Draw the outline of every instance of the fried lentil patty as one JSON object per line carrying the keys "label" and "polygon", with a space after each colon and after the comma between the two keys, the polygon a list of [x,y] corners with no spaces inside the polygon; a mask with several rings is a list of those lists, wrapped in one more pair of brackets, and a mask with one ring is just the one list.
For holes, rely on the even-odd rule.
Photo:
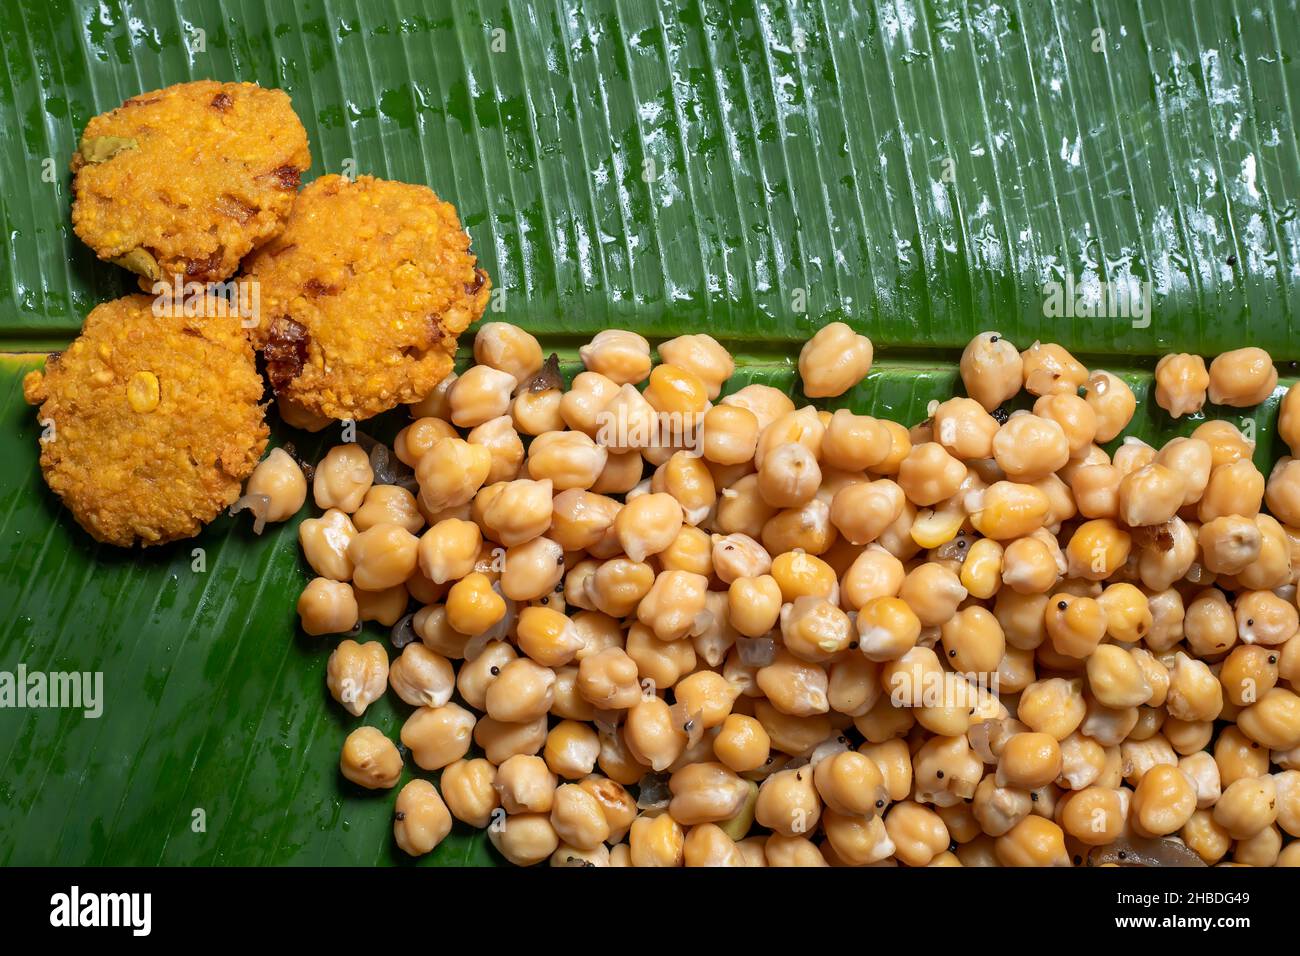
{"label": "fried lentil patty", "polygon": [[308,185],[299,195],[283,233],[253,254],[245,264],[247,278],[259,284],[261,322],[252,334],[265,356],[268,375],[278,396],[312,413],[336,419],[365,419],[401,404],[421,400],[450,372],[458,335],[485,311],[491,285],[478,264],[454,208],[426,187],[363,177],[353,180],[327,175]]}
{"label": "fried lentil patty", "polygon": [[269,435],[261,402],[264,388],[248,338],[237,317],[154,316],[151,297],[132,295],[97,306],[87,318],[80,336],[63,352],[49,356],[44,371],[32,371],[23,379],[24,395],[29,404],[38,405],[42,431],[40,465],[49,487],[58,494],[81,526],[96,540],[119,546],[158,544],[194,535],[240,495],[241,484],[261,457]]}
{"label": "fried lentil patty", "polygon": [[281,231],[311,157],[306,133],[285,92],[246,83],[222,83],[206,80],[176,85],[128,99],[118,108],[89,120],[72,163],[74,200],[72,214],[75,233],[102,258],[139,273],[141,287],[148,290],[156,280],[222,281],[235,273],[243,256]]}

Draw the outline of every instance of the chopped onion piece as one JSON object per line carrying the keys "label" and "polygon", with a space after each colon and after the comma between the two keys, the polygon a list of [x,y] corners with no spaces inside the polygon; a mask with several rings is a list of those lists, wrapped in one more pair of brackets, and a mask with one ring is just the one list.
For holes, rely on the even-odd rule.
{"label": "chopped onion piece", "polygon": [[534,393],[563,388],[563,381],[559,369],[559,361],[557,353],[552,353],[544,363],[540,370],[521,386],[518,392],[525,392]]}
{"label": "chopped onion piece", "polygon": [[775,658],[776,643],[772,638],[760,637],[758,638],[740,638],[736,641],[736,645],[741,664],[747,667],[764,667],[770,665]]}
{"label": "chopped onion piece", "polygon": [[639,792],[637,803],[638,809],[644,810],[661,809],[667,806],[671,798],[671,793],[669,789],[669,774],[661,772],[649,772],[642,777],[638,784]]}
{"label": "chopped onion piece", "polygon": [[601,734],[616,736],[621,712],[614,710],[595,709],[593,715],[593,722]]}
{"label": "chopped onion piece", "polygon": [[1097,866],[1112,863],[1122,866],[1147,867],[1206,867],[1204,860],[1179,840],[1158,838],[1148,839],[1132,836],[1122,836],[1113,843],[1093,848],[1088,854],[1087,866]]}
{"label": "chopped onion piece", "polygon": [[808,761],[814,768],[824,759],[839,753],[845,752],[850,749],[848,738],[842,734],[838,734],[825,740],[815,748],[810,755]]}
{"label": "chopped onion piece", "polygon": [[685,705],[679,702],[674,704],[670,709],[674,725],[687,736],[687,747],[694,747],[702,738],[704,731],[701,712],[690,713],[686,711]]}
{"label": "chopped onion piece", "polygon": [[254,516],[253,531],[260,536],[265,527],[270,506],[270,496],[263,494],[245,494],[229,507],[229,514],[233,516],[244,510],[250,510]]}
{"label": "chopped onion piece", "polygon": [[419,639],[413,627],[414,612],[404,615],[396,622],[390,632],[390,642],[396,649],[400,650]]}

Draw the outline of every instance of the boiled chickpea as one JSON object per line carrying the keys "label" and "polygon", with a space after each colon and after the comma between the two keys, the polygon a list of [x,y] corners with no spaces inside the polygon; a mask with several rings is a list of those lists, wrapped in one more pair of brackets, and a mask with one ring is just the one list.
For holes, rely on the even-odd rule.
{"label": "boiled chickpea", "polygon": [[395,745],[378,728],[366,726],[355,730],[345,739],[340,758],[340,771],[346,779],[367,789],[388,789],[396,785],[402,770],[402,758]]}

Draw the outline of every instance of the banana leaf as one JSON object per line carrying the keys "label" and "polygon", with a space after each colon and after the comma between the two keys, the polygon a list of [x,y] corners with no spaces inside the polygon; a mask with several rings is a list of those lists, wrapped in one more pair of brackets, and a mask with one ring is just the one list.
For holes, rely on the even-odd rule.
{"label": "banana leaf", "polygon": [[[0,864],[408,864],[390,837],[393,794],[355,789],[336,770],[341,741],[360,722],[395,736],[407,708],[385,699],[354,721],[329,700],[323,681],[329,644],[298,632],[293,602],[309,577],[296,549],[297,518],[256,537],[245,520],[222,516],[194,540],[140,552],[97,546],[65,513],[39,477],[36,415],[22,403],[21,376],[74,337],[93,306],[130,290],[126,272],[100,262],[71,234],[68,163],[85,121],[136,93],[195,78],[254,81],[288,90],[312,140],[313,174],[369,174],[427,184],[457,207],[499,294],[490,316],[524,325],[565,356],[600,328],[631,327],[654,339],[708,330],[741,356],[733,387],[757,380],[798,393],[797,348],[821,324],[843,319],[873,337],[878,364],[842,404],[911,424],[960,387],[955,360],[971,334],[995,328],[1020,345],[1054,340],[1132,383],[1141,405],[1127,433],[1158,441],[1216,417],[1254,430],[1261,468],[1286,451],[1275,438],[1276,401],[1172,422],[1151,400],[1151,367],[1170,350],[1213,354],[1249,343],[1269,349],[1290,384],[1300,355],[1300,150],[1292,104],[1300,100],[1297,1],[961,0],[474,0],[420,3],[409,0],[17,0],[0,7],[0,589],[0,671],[102,673],[102,715],[67,709],[0,707]],[[500,861],[481,833],[459,827],[422,865],[488,865]],[[314,456],[338,435],[307,436],[274,422],[272,439]],[[1106,296],[1136,292],[1128,310]],[[400,415],[372,424],[391,435]]]}

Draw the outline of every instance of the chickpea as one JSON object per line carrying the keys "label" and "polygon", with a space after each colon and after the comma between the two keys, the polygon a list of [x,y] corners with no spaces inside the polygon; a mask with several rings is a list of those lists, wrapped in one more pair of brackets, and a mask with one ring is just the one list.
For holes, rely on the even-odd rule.
{"label": "chickpea", "polygon": [[1057,393],[1040,396],[1034,404],[1033,413],[1041,418],[1057,422],[1066,438],[1071,458],[1081,457],[1091,448],[1097,432],[1098,425],[1096,412],[1086,400],[1073,393]]}
{"label": "chickpea", "polygon": [[709,400],[716,400],[720,394],[722,386],[733,373],[735,366],[731,356],[723,346],[707,334],[681,335],[661,344],[658,349],[662,362],[683,369],[697,375],[706,385]]}
{"label": "chickpea", "polygon": [[1131,549],[1132,539],[1129,533],[1118,526],[1115,521],[1107,518],[1099,518],[1084,523],[1077,528],[1066,547],[1068,572],[1071,576],[1100,581],[1112,576],[1128,559]]}
{"label": "chickpea", "polygon": [[856,332],[845,323],[835,322],[824,326],[803,346],[799,359],[799,368],[804,394],[810,397],[827,397],[841,395],[863,380],[871,368],[873,357],[873,347],[869,338]]}
{"label": "chickpea", "polygon": [[1044,477],[1062,467],[1070,459],[1070,447],[1064,431],[1056,421],[1028,413],[1020,413],[1012,416],[999,430],[993,440],[994,458],[1007,477],[1015,481],[1033,481]]}
{"label": "chickpea", "polygon": [[[383,658],[389,686],[404,702],[413,706],[441,707],[449,701],[455,686],[455,678],[451,663],[444,657],[420,643],[411,643],[406,646],[397,660],[388,667],[386,653]],[[375,642],[361,647],[378,647],[382,652],[382,647]]]}
{"label": "chickpea", "polygon": [[593,775],[580,780],[578,786],[592,796],[600,808],[610,830],[608,841],[613,842],[622,840],[638,814],[635,800],[622,785],[610,779]]}
{"label": "chickpea", "polygon": [[373,471],[366,453],[357,444],[346,444],[333,447],[316,467],[313,480],[313,496],[316,506],[322,510],[336,509],[349,514],[358,509],[373,481]]}
{"label": "chickpea", "polygon": [[753,474],[743,477],[721,493],[715,522],[717,531],[724,533],[742,532],[752,537],[760,536],[765,524],[777,513],[777,509],[767,504],[758,492],[758,475]]}
{"label": "chickpea", "polygon": [[348,515],[337,509],[329,509],[319,518],[309,518],[300,523],[298,530],[299,541],[305,558],[314,571],[323,578],[341,582],[350,580],[353,573],[353,566],[348,554],[348,548],[357,531]]}
{"label": "chickpea", "polygon": [[1170,716],[1187,721],[1212,720],[1218,717],[1223,708],[1223,687],[1204,662],[1195,660],[1179,650],[1175,656],[1175,662],[1170,671],[1170,683],[1166,704]]}
{"label": "chickpea", "polygon": [[971,800],[983,775],[984,768],[980,759],[970,747],[964,734],[950,737],[940,736],[932,737],[923,744],[914,757],[915,797],[919,802],[932,804],[939,809],[955,806],[964,805],[964,801]]}
{"label": "chickpea", "polygon": [[1275,823],[1278,813],[1276,779],[1270,776],[1263,775],[1238,779],[1225,788],[1220,798],[1213,808],[1213,818],[1234,840],[1247,840]]}
{"label": "chickpea", "polygon": [[1208,399],[1215,404],[1237,407],[1248,407],[1260,404],[1271,395],[1278,382],[1278,375],[1269,354],[1261,348],[1247,347],[1223,353],[1213,360],[1208,371]]}
{"label": "chickpea", "polygon": [[726,821],[740,812],[750,792],[750,785],[721,763],[702,762],[688,764],[672,774],[668,786],[673,795],[668,810],[674,819],[685,826]]}
{"label": "chickpea", "polygon": [[1300,745],[1300,696],[1282,687],[1274,687],[1261,695],[1257,702],[1243,709],[1237,716],[1237,726],[1248,739],[1272,750],[1290,750]]}
{"label": "chickpea", "polygon": [[482,535],[476,523],[455,518],[449,518],[438,522],[426,531],[419,540],[417,555],[421,571],[434,583],[441,584],[462,578],[473,572],[482,546]]}
{"label": "chickpea", "polygon": [[547,733],[547,719],[543,717],[521,723],[506,723],[484,716],[474,727],[473,742],[481,748],[489,761],[498,764],[503,763],[512,756],[520,754],[531,755],[538,753],[543,747]]}
{"label": "chickpea", "polygon": [[702,426],[702,454],[707,461],[725,465],[737,465],[748,462],[753,458],[759,435],[759,425],[757,417],[747,408],[730,405],[717,405],[704,414]]}
{"label": "chickpea", "polygon": [[1053,594],[1044,610],[1044,622],[1054,649],[1068,657],[1083,659],[1093,653],[1106,635],[1106,611],[1098,602],[1089,597],[1079,597],[1063,592]]}
{"label": "chickpea", "polygon": [[1042,593],[1050,590],[1067,570],[1066,560],[1053,536],[1041,531],[1009,543],[1004,549],[1002,577],[1003,583],[1022,593]]}
{"label": "chickpea", "polygon": [[501,807],[509,814],[532,813],[549,813],[553,807],[557,786],[557,780],[542,758],[534,755],[515,754],[504,760],[496,770],[494,785]]}
{"label": "chickpea", "polygon": [[318,576],[310,582],[299,597],[297,607],[303,631],[312,636],[350,632],[359,622],[359,611],[354,591],[348,584]]}
{"label": "chickpea", "polygon": [[403,583],[416,568],[419,540],[401,525],[384,521],[358,533],[349,544],[348,556],[353,565],[353,580],[357,587],[371,591],[378,591]]}
{"label": "chickpea", "polygon": [[458,437],[457,431],[449,422],[440,417],[421,417],[400,431],[394,440],[393,448],[398,459],[412,468],[432,447],[435,442],[443,438]]}
{"label": "chickpea", "polygon": [[655,367],[651,374],[643,396],[656,411],[665,416],[674,416],[668,421],[676,421],[683,430],[693,431],[708,408],[708,387],[702,379],[691,371],[668,364]]}
{"label": "chickpea", "polygon": [[757,474],[757,489],[764,501],[772,508],[792,508],[800,506],[812,499],[822,482],[822,474],[813,452],[799,442],[787,442],[776,447],[766,454]]}
{"label": "chickpea", "polygon": [[892,448],[891,433],[884,423],[867,416],[857,415],[846,409],[838,409],[830,418],[821,441],[821,454],[823,462],[827,467],[853,472],[876,467],[887,458]]}
{"label": "chickpea", "polygon": [[602,374],[592,371],[586,371],[575,376],[569,390],[564,394],[560,404],[560,416],[569,428],[594,438],[600,428],[604,418],[602,414],[618,393],[621,385]]}
{"label": "chickpea", "polygon": [[635,759],[656,771],[662,771],[673,765],[681,755],[687,744],[687,735],[674,717],[669,706],[662,698],[652,695],[647,695],[640,698],[629,708],[624,727],[626,744],[630,753]]}
{"label": "chickpea", "polygon": [[460,634],[477,635],[490,629],[506,615],[506,605],[504,599],[493,588],[487,576],[481,572],[475,571],[455,583],[448,593],[446,604],[447,623]]}
{"label": "chickpea", "polygon": [[828,676],[825,670],[816,664],[799,660],[781,647],[777,653],[772,663],[758,669],[755,680],[772,705],[780,712],[791,716],[804,717],[827,713],[829,709],[827,694]]}
{"label": "chickpea", "polygon": [[1033,683],[1021,694],[1017,710],[1017,717],[1032,730],[1050,735],[1059,741],[1064,740],[1077,730],[1085,718],[1086,706],[1082,691],[1082,681],[1053,677]]}
{"label": "chickpea", "polygon": [[582,697],[602,710],[624,710],[636,704],[642,693],[635,662],[620,647],[609,647],[580,661],[577,688]]}
{"label": "chickpea", "polygon": [[1001,544],[991,538],[981,538],[970,545],[959,574],[960,581],[970,597],[981,600],[987,600],[996,594],[1001,585],[1002,567],[1004,556],[1004,549]]}
{"label": "chickpea", "polygon": [[791,837],[814,832],[821,815],[822,805],[813,783],[813,770],[809,766],[794,770],[782,770],[772,774],[760,784],[755,809],[755,818],[758,823],[784,836]]}
{"label": "chickpea", "polygon": [[726,716],[713,740],[713,750],[719,761],[736,773],[743,773],[756,770],[766,763],[770,754],[771,742],[769,735],[760,722],[753,717],[731,712]]}
{"label": "chickpea", "polygon": [[811,840],[801,836],[786,837],[778,833],[768,837],[764,845],[764,857],[766,865],[772,867],[826,867],[830,865],[820,850]]}
{"label": "chickpea", "polygon": [[629,832],[629,840],[632,865],[636,867],[678,867],[684,865],[684,845],[685,837],[681,827],[669,813],[663,813],[652,817],[643,815],[636,818],[631,825]]}
{"label": "chickpea", "polygon": [[1115,709],[1134,707],[1146,703],[1151,697],[1152,690],[1143,670],[1131,654],[1120,646],[1103,644],[1095,649],[1087,661],[1086,668],[1090,690],[1102,705]]}
{"label": "chickpea", "polygon": [[916,567],[905,576],[898,595],[912,610],[923,627],[938,626],[953,616],[961,602],[967,597],[966,589],[962,586],[959,577],[948,567],[937,562],[927,562]]}
{"label": "chickpea", "polygon": [[554,671],[527,658],[516,658],[502,666],[499,673],[486,689],[485,700],[486,709],[489,716],[502,722],[517,723],[535,719],[545,715],[550,709],[553,702]]}
{"label": "chickpea", "polygon": [[1070,488],[1076,502],[1079,513],[1086,518],[1114,518],[1118,516],[1119,500],[1119,486],[1123,476],[1112,464],[1097,464],[1080,467],[1070,478]]}
{"label": "chickpea", "polygon": [[609,329],[600,332],[586,345],[579,350],[580,358],[587,369],[605,376],[618,384],[636,384],[642,381],[651,373],[650,345],[645,338],[633,332],[623,330]]}
{"label": "chickpea", "polygon": [[388,789],[396,785],[402,770],[402,758],[395,745],[377,728],[367,726],[355,729],[345,740],[340,757],[340,771],[346,779],[367,789]]}
{"label": "chickpea", "polygon": [[960,460],[987,459],[993,456],[992,440],[999,428],[998,422],[975,399],[958,397],[939,404],[932,416],[935,437],[948,453]]}
{"label": "chickpea", "polygon": [[1235,648],[1224,661],[1218,676],[1228,702],[1237,707],[1245,707],[1254,703],[1278,683],[1277,652],[1263,646],[1243,645]]}
{"label": "chickpea", "polygon": [[1173,417],[1177,418],[1200,411],[1206,399],[1207,390],[1210,384],[1210,376],[1203,359],[1198,356],[1181,353],[1163,356],[1157,364],[1155,371],[1156,389],[1155,394],[1156,402]]}
{"label": "chickpea", "polygon": [[514,375],[481,363],[468,369],[453,383],[448,394],[448,399],[451,423],[461,427],[471,428],[498,417],[508,415],[511,396],[517,384]]}
{"label": "chickpea", "polygon": [[551,525],[553,516],[552,503],[553,484],[550,480],[518,479],[504,482],[482,514],[482,524],[495,540],[508,548],[524,544],[544,534]]}
{"label": "chickpea", "polygon": [[505,817],[499,824],[488,827],[489,841],[509,862],[517,866],[532,866],[550,857],[559,845],[559,839],[546,813],[522,813]]}
{"label": "chickpea", "polygon": [[413,534],[421,530],[424,520],[418,508],[415,496],[404,488],[394,485],[374,485],[367,491],[363,503],[351,517],[356,528],[364,532],[377,525],[387,523],[396,524]]}
{"label": "chickpea", "polygon": [[895,855],[900,862],[909,866],[925,866],[941,853],[946,852],[950,841],[946,825],[937,813],[912,801],[904,801],[894,804],[883,819],[889,839],[895,844]]}
{"label": "chickpea", "polygon": [[1097,417],[1097,428],[1094,440],[1100,443],[1109,442],[1119,435],[1132,419],[1136,406],[1136,399],[1130,387],[1121,379],[1106,371],[1094,370],[1085,387],[1085,399]]}
{"label": "chickpea", "polygon": [[1024,361],[1014,346],[997,332],[984,332],[973,338],[964,349],[959,365],[960,374],[967,393],[990,412],[1017,394],[1024,384]]}
{"label": "chickpea", "polygon": [[403,744],[410,750],[417,765],[426,770],[437,770],[464,757],[469,747],[475,722],[473,714],[453,702],[439,707],[419,707],[404,723],[400,736]]}
{"label": "chickpea", "polygon": [[940,443],[928,442],[913,446],[906,458],[900,463],[897,479],[898,485],[913,503],[923,506],[933,505],[955,494],[968,473],[965,465],[947,452]]}
{"label": "chickpea", "polygon": [[957,611],[953,617],[941,625],[941,639],[949,665],[960,673],[992,673],[997,671],[1006,649],[1005,635],[995,616],[989,610],[977,605],[972,605]]}
{"label": "chickpea", "polygon": [[662,641],[674,641],[701,633],[707,621],[706,600],[708,580],[702,575],[684,571],[669,570],[660,573],[637,607],[637,617],[640,622],[653,630],[656,637]]}
{"label": "chickpea", "polygon": [[1231,515],[1238,515],[1253,519],[1259,512],[1266,486],[1265,479],[1249,459],[1242,459],[1232,463],[1215,467],[1211,472],[1209,481],[1197,507],[1198,518],[1203,522],[1208,522],[1216,518]]}
{"label": "chickpea", "polygon": [[514,378],[516,386],[522,386],[531,380],[543,366],[543,352],[537,339],[525,330],[505,322],[488,322],[480,326],[474,340],[473,351],[475,362],[509,374]]}
{"label": "chickpea", "polygon": [[1038,815],[1030,815],[1019,822],[1005,834],[997,838],[995,848],[998,861],[1004,866],[1023,867],[1070,866],[1070,858],[1065,846],[1064,831],[1055,823]]}
{"label": "chickpea", "polygon": [[1227,515],[1204,522],[1199,529],[1198,539],[1205,567],[1214,574],[1235,574],[1241,572],[1258,559],[1263,547],[1263,536],[1256,522],[1238,515]]}
{"label": "chickpea", "polygon": [[824,597],[806,595],[783,607],[781,613],[781,630],[784,644],[791,654],[805,661],[824,662],[848,648],[852,635],[852,623],[847,615]]}
{"label": "chickpea", "polygon": [[1129,473],[1121,479],[1118,491],[1118,515],[1121,521],[1131,527],[1157,525],[1169,521],[1184,503],[1186,487],[1180,474],[1158,463],[1153,462]]}
{"label": "chickpea", "polygon": [[452,815],[457,819],[481,829],[491,823],[493,811],[501,804],[495,786],[497,769],[491,762],[482,758],[458,760],[446,766],[442,771],[440,782],[443,797]]}
{"label": "chickpea", "polygon": [[536,480],[550,479],[556,492],[575,488],[588,489],[597,481],[607,462],[608,452],[581,431],[554,431],[535,437],[528,451],[527,468],[530,477]]}
{"label": "chickpea", "polygon": [[1238,593],[1235,610],[1237,630],[1243,643],[1275,646],[1285,643],[1300,630],[1300,618],[1297,614],[1296,605],[1279,597],[1271,591],[1243,591]]}
{"label": "chickpea", "polygon": [[506,549],[503,561],[499,585],[502,595],[507,599],[521,602],[538,600],[556,592],[561,584],[565,567],[563,552],[560,545],[546,537],[539,537]]}
{"label": "chickpea", "polygon": [[283,448],[273,448],[255,468],[249,477],[245,489],[245,496],[259,495],[266,498],[266,506],[255,529],[260,532],[262,522],[282,522],[298,512],[306,500],[307,487],[305,476],[296,461]]}
{"label": "chickpea", "polygon": [[1197,553],[1196,535],[1181,518],[1175,517],[1166,522],[1142,532],[1137,536],[1144,542],[1137,557],[1137,570],[1143,584],[1154,590],[1163,590],[1186,577],[1194,564]]}
{"label": "chickpea", "polygon": [[1062,768],[1062,759],[1058,740],[1049,734],[1038,732],[1013,734],[1005,743],[998,763],[996,784],[1000,787],[1009,787],[1032,790],[1045,786],[1053,781],[1060,775]]}
{"label": "chickpea", "polygon": [[641,496],[630,502],[617,512],[614,522],[614,531],[623,550],[633,561],[639,562],[651,555],[660,553],[669,547],[680,532],[683,524],[682,506],[671,494],[655,493]]}
{"label": "chickpea", "polygon": [[566,424],[561,412],[564,394],[559,387],[543,388],[535,391],[527,388],[519,392],[512,400],[510,414],[513,425],[518,433],[534,436],[550,431],[559,431],[564,429]]}
{"label": "chickpea", "polygon": [[905,494],[902,488],[891,479],[880,479],[875,481],[850,484],[837,491],[831,503],[829,520],[847,541],[855,545],[868,544],[882,535],[902,514],[905,504]]}
{"label": "chickpea", "polygon": [[486,480],[492,465],[491,451],[484,445],[472,445],[462,439],[449,437],[437,440],[430,450],[420,458],[415,467],[417,480],[420,488],[419,502],[426,511],[432,514],[467,504]]}
{"label": "chickpea", "polygon": [[430,852],[443,841],[450,832],[452,825],[452,818],[445,803],[432,783],[422,779],[413,779],[406,784],[399,793],[394,808],[394,837],[398,847],[410,856],[419,856]]}
{"label": "chickpea", "polygon": [[1137,586],[1124,582],[1118,582],[1107,586],[1097,598],[1106,616],[1108,636],[1124,644],[1136,644],[1152,628],[1152,615],[1147,597]]}

